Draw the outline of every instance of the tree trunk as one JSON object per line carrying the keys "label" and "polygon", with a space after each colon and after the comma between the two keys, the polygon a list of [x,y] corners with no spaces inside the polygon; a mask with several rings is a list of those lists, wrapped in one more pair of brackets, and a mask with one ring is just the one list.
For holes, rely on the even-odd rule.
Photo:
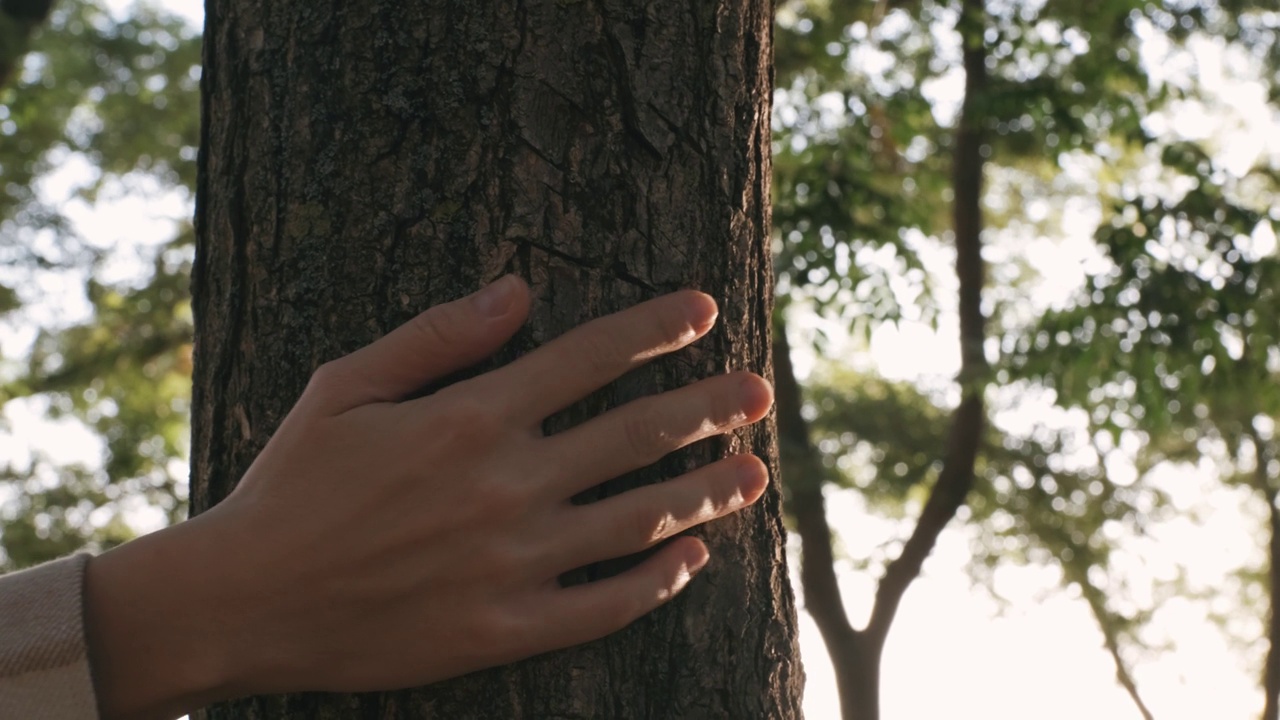
{"label": "tree trunk", "polygon": [[[196,332],[191,493],[193,514],[225,498],[295,402],[314,367],[371,341],[432,304],[455,298],[509,271],[527,278],[536,296],[529,324],[484,370],[502,364],[589,318],[619,310],[663,292],[692,286],[712,294],[722,306],[718,328],[694,348],[654,363],[547,421],[546,431],[557,432],[621,403],[734,368],[768,373],[772,284],[768,239],[772,6],[770,0],[718,0],[694,4],[668,0],[553,0],[410,3],[376,0],[353,9],[332,0],[211,0],[207,6],[202,152],[197,203],[198,250],[193,285]],[[391,693],[254,698],[208,708],[201,718],[798,718],[801,677],[776,488],[757,507],[698,531],[711,548],[712,562],[674,603],[603,641],[424,688]],[[777,471],[773,425],[762,423],[724,438],[699,444],[582,497],[587,501],[683,472],[734,452],[756,451]],[[617,561],[587,570],[578,581],[618,571]]]}
{"label": "tree trunk", "polygon": [[1262,720],[1278,720],[1280,716],[1280,610],[1277,606],[1280,601],[1280,506],[1280,498],[1274,490],[1267,490],[1266,495],[1269,506],[1269,558],[1268,591],[1270,606],[1268,613],[1268,649],[1265,662],[1264,679],[1265,704]]}
{"label": "tree trunk", "polygon": [[1268,504],[1269,547],[1268,558],[1269,563],[1267,588],[1270,605],[1267,616],[1268,647],[1265,661],[1263,682],[1265,698],[1262,720],[1280,720],[1280,495],[1277,491],[1275,481],[1271,476],[1270,463],[1275,457],[1275,453],[1267,450],[1268,444],[1256,430],[1249,428],[1248,435],[1252,441],[1254,450],[1255,473],[1254,482]]}
{"label": "tree trunk", "polygon": [[808,425],[802,413],[803,399],[793,368],[785,326],[780,323],[775,327],[773,352],[779,432],[788,513],[793,517],[801,543],[801,583],[804,594],[804,606],[817,625],[831,659],[844,720],[878,714],[879,661],[883,645],[875,643],[867,633],[853,628],[846,613],[835,569],[832,531],[827,520],[823,487],[825,477],[820,455],[811,438]]}
{"label": "tree trunk", "polygon": [[28,49],[31,36],[47,17],[52,9],[53,0],[0,0],[0,87],[4,86],[19,66]]}

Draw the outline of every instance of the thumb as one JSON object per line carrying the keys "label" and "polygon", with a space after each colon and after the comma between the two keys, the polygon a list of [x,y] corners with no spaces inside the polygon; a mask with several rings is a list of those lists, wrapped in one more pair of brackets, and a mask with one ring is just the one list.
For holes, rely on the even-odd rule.
{"label": "thumb", "polygon": [[524,322],[529,310],[529,289],[516,275],[506,275],[474,294],[430,308],[371,344],[320,368],[312,380],[313,384],[327,385],[326,392],[341,412],[363,403],[400,401],[436,379],[480,362],[498,350]]}

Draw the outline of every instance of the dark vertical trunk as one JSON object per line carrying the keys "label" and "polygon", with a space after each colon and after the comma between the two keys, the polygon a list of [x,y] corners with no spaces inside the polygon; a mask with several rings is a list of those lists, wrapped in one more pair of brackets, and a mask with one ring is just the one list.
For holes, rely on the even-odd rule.
{"label": "dark vertical trunk", "polygon": [[850,714],[856,705],[855,698],[877,697],[872,689],[878,684],[878,663],[864,657],[869,647],[861,633],[852,627],[846,614],[835,570],[831,529],[826,517],[825,499],[823,494],[824,474],[820,456],[811,439],[808,426],[801,411],[803,403],[801,391],[795,376],[785,327],[780,323],[775,327],[773,353],[779,438],[788,512],[794,520],[801,543],[801,583],[805,608],[817,625],[835,670],[838,690],[846,720],[855,716]]}
{"label": "dark vertical trunk", "polygon": [[[207,10],[202,157],[197,206],[198,248],[193,282],[197,341],[193,404],[192,508],[198,514],[227,495],[300,394],[313,367],[370,341],[427,306],[456,297],[508,271],[525,276],[537,296],[529,325],[490,366],[503,363],[580,322],[677,288],[698,287],[720,300],[722,321],[697,349],[653,364],[547,422],[551,433],[630,399],[735,367],[768,372],[772,292],[768,229],[772,6],[769,0],[719,0],[693,4],[668,0],[555,0],[415,3],[375,0],[353,9],[332,0],[210,0]],[[207,709],[204,718],[798,718],[800,677],[777,491],[773,489],[757,508],[699,531],[712,550],[712,563],[674,604],[600,642],[420,689],[358,696],[312,695],[250,699]],[[776,466],[776,437],[763,423],[727,439],[702,443],[600,490],[597,496],[662,479],[735,451],[754,450]]]}
{"label": "dark vertical trunk", "polygon": [[31,36],[48,16],[52,8],[53,0],[0,0],[0,88],[5,85],[20,65],[23,57],[27,52]]}
{"label": "dark vertical trunk", "polygon": [[974,481],[975,464],[985,422],[983,395],[989,367],[984,354],[985,318],[980,300],[986,276],[981,251],[983,222],[981,209],[984,123],[981,100],[986,87],[985,14],[982,0],[964,0],[958,26],[964,48],[965,94],[955,138],[952,178],[954,195],[953,216],[959,296],[962,401],[953,414],[942,469],[912,533],[899,556],[889,563],[877,586],[871,617],[865,629],[853,629],[845,613],[833,566],[831,533],[825,514],[822,465],[801,412],[800,392],[787,353],[783,329],[775,334],[779,429],[786,463],[789,512],[794,516],[802,545],[802,584],[805,605],[821,631],[836,673],[844,720],[880,720],[880,666],[885,642],[904,593],[917,576],[942,531],[964,503]]}
{"label": "dark vertical trunk", "polygon": [[1280,518],[1280,498],[1274,490],[1268,490],[1266,494],[1269,507],[1269,524],[1270,532],[1269,555],[1269,590],[1270,606],[1268,614],[1268,635],[1269,645],[1265,663],[1265,671],[1264,686],[1266,697],[1263,715],[1263,720],[1277,720],[1280,716],[1280,612],[1277,607],[1280,596]]}
{"label": "dark vertical trunk", "polygon": [[1267,446],[1259,434],[1251,429],[1250,435],[1255,449],[1255,483],[1268,502],[1269,532],[1269,559],[1268,594],[1270,605],[1268,616],[1268,649],[1265,662],[1264,675],[1265,702],[1262,720],[1280,720],[1280,496],[1270,475],[1269,463],[1276,455],[1266,451]]}
{"label": "dark vertical trunk", "polygon": [[985,284],[985,271],[981,248],[983,227],[982,198],[984,165],[983,150],[986,120],[985,97],[987,78],[985,39],[986,17],[983,0],[964,0],[958,25],[963,46],[963,63],[966,77],[965,92],[955,137],[952,178],[954,196],[953,225],[956,247],[956,271],[959,282],[959,312],[962,365],[960,376],[966,401],[972,398],[982,401],[980,382],[986,375],[988,364],[985,357],[985,316],[982,309],[981,294]]}

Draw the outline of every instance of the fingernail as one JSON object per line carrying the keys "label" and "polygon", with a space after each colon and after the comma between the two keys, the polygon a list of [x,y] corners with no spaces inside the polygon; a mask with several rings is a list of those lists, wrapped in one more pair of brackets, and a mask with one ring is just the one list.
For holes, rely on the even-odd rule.
{"label": "fingernail", "polygon": [[691,325],[698,333],[702,333],[713,325],[718,316],[718,307],[714,299],[703,293],[697,293],[687,306]]}
{"label": "fingernail", "polygon": [[763,474],[761,471],[761,463],[748,460],[742,460],[737,469],[739,479],[742,485],[752,487],[752,488],[763,485],[762,476],[767,476],[767,468]]}
{"label": "fingernail", "polygon": [[747,375],[741,382],[739,388],[744,408],[748,416],[755,416],[762,412],[767,412],[773,401],[772,388],[767,382],[755,375]]}
{"label": "fingernail", "polygon": [[477,310],[482,314],[491,318],[503,317],[510,308],[512,303],[514,286],[514,278],[510,275],[506,275],[482,289],[473,298]]}
{"label": "fingernail", "polygon": [[705,547],[702,547],[697,554],[688,558],[687,571],[690,578],[696,576],[707,564],[710,558],[709,553]]}

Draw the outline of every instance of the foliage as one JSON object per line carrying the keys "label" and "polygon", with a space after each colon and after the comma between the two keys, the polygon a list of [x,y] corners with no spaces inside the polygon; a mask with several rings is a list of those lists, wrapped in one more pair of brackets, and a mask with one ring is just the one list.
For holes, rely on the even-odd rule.
{"label": "foliage", "polygon": [[[11,464],[0,476],[0,491],[16,497],[0,510],[4,522],[2,567],[22,567],[86,545],[106,547],[132,535],[124,511],[141,500],[164,509],[171,520],[182,515],[191,329],[187,292],[192,240],[188,227],[161,247],[140,249],[152,258],[138,275],[120,280],[111,268],[134,249],[106,247],[82,236],[69,214],[78,205],[109,204],[123,195],[193,187],[198,129],[199,38],[182,20],[140,5],[123,21],[90,0],[63,0],[35,36],[20,70],[0,92],[0,253],[0,301],[10,327],[39,329],[29,350],[8,360],[0,380],[0,400],[39,397],[54,417],[65,416],[84,422],[103,439],[102,467],[60,467],[51,457],[2,458]],[[59,318],[39,289],[79,275],[91,313],[87,318]],[[71,185],[68,197],[59,197],[50,185]]]}
{"label": "foliage", "polygon": [[[1277,169],[1265,163],[1236,178],[1214,162],[1210,147],[1162,132],[1159,119],[1205,96],[1205,88],[1161,78],[1148,54],[1153,36],[1175,47],[1207,36],[1248,52],[1268,78],[1277,76],[1277,15],[1258,2],[1094,2],[1078,3],[986,2],[989,85],[979,103],[988,141],[986,215],[993,284],[987,295],[1007,358],[997,366],[1000,388],[991,393],[998,432],[984,446],[982,480],[970,500],[976,579],[990,585],[995,567],[1007,561],[1055,564],[1091,607],[1124,676],[1122,642],[1133,642],[1152,609],[1121,602],[1125,583],[1110,563],[1119,536],[1139,534],[1162,517],[1165,495],[1155,486],[1110,478],[1104,460],[1121,446],[1132,447],[1139,475],[1162,461],[1188,460],[1208,451],[1201,434],[1225,439],[1232,455],[1259,435],[1258,412],[1274,418],[1280,355],[1275,343],[1275,252],[1256,249],[1274,233]],[[881,322],[937,317],[941,304],[921,260],[949,242],[945,212],[952,190],[947,170],[960,49],[944,29],[954,25],[955,4],[923,2],[829,3],[786,2],[779,9],[775,197],[781,288],[798,288],[820,313],[849,320],[866,336]],[[882,512],[900,516],[936,480],[946,405],[908,386],[861,374],[827,371],[808,387],[810,415],[831,481],[856,488]],[[1089,277],[1080,297],[1066,308],[1051,308],[1034,296],[1039,279],[1020,259],[1019,241],[1062,235],[1069,199],[1103,210],[1096,241],[1112,268]],[[1084,407],[1091,422],[1087,428],[1044,425],[1012,431],[999,417],[1047,388],[1064,407]],[[1064,188],[1068,169],[1082,164],[1101,169],[1095,180]]]}
{"label": "foliage", "polygon": [[[972,574],[988,586],[1001,562],[1056,564],[1091,606],[1105,632],[1131,643],[1152,609],[1116,602],[1124,587],[1111,565],[1117,536],[1138,535],[1160,518],[1165,498],[1141,474],[1163,461],[1196,459],[1224,443],[1227,483],[1258,484],[1241,454],[1273,442],[1274,419],[1280,418],[1280,320],[1276,311],[1280,274],[1275,246],[1280,169],[1271,157],[1236,175],[1215,159],[1211,140],[1174,137],[1152,122],[1206,93],[1194,84],[1155,80],[1142,52],[1154,35],[1175,45],[1208,36],[1243,50],[1265,81],[1280,72],[1280,15],[1250,0],[1014,2],[988,1],[989,88],[980,100],[987,138],[987,244],[991,253],[990,314],[1005,356],[998,365],[993,431],[986,439],[968,516],[975,540]],[[126,193],[177,189],[189,203],[198,139],[199,39],[183,22],[141,5],[121,22],[92,0],[62,0],[41,30],[30,36],[30,52],[0,92],[0,309],[13,327],[41,324],[30,346],[0,365],[0,401],[40,397],[52,416],[82,421],[102,439],[102,467],[59,466],[52,457],[0,458],[1,569],[31,564],[85,546],[107,547],[132,536],[125,510],[138,497],[177,520],[183,512],[191,337],[187,284],[192,252],[190,227],[178,226],[171,241],[146,250],[145,271],[122,282],[108,271],[119,252],[80,235],[67,207],[111,202]],[[927,0],[851,2],[784,0],[777,12],[773,198],[780,310],[805,303],[866,339],[882,323],[921,321],[938,326],[950,309],[935,268],[949,246],[950,160],[961,49],[954,33],[955,3]],[[809,382],[807,407],[830,482],[858,490],[882,513],[903,517],[935,482],[949,396],[828,363]],[[1105,263],[1069,303],[1046,308],[1019,245],[1030,238],[1061,236],[1073,198],[1102,214],[1094,240]],[[1085,409],[1086,427],[1041,424],[1012,431],[1000,415],[1048,389],[1061,407]],[[91,314],[68,321],[39,315],[45,277],[79,276]],[[1139,481],[1120,483],[1106,473],[1105,456],[1135,444]],[[1096,181],[1068,188],[1062,179],[1079,164],[1098,168]],[[71,202],[47,189],[73,166]],[[1280,83],[1268,83],[1268,98],[1280,102]],[[1252,583],[1266,578],[1245,567]]]}

